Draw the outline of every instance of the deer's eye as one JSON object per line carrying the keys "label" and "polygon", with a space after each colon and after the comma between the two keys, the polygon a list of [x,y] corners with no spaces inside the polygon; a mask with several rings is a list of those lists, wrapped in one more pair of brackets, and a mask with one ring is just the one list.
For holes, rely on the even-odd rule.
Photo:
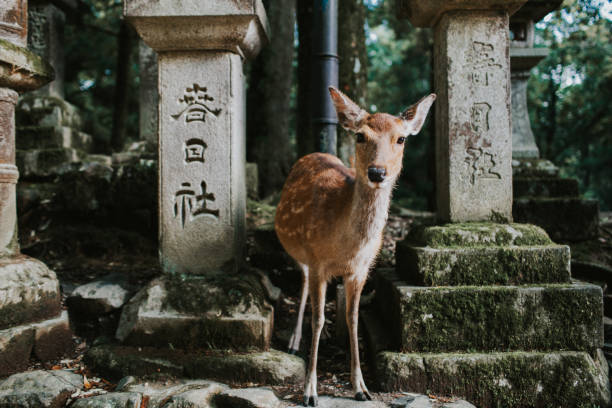
{"label": "deer's eye", "polygon": [[402,144],[404,143],[406,138],[402,136],[403,137],[399,137],[397,141],[398,144]]}
{"label": "deer's eye", "polygon": [[359,143],[364,143],[365,141],[365,135],[362,133],[357,133],[356,136],[356,142]]}

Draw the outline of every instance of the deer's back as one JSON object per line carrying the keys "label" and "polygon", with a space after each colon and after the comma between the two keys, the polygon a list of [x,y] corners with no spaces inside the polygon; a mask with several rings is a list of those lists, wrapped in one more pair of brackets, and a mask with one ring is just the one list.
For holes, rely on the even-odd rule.
{"label": "deer's back", "polygon": [[342,250],[342,243],[338,242],[346,225],[355,179],[354,169],[348,169],[337,157],[322,153],[313,153],[302,158],[294,165],[284,185],[275,218],[275,227],[278,237],[285,249],[296,261],[311,265],[313,258],[323,258],[328,259]]}

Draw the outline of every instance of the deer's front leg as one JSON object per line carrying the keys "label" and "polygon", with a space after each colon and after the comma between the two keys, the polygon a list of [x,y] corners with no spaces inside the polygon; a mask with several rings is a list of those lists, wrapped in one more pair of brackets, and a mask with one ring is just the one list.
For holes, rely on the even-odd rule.
{"label": "deer's front leg", "polygon": [[319,280],[317,275],[310,277],[309,282],[309,287],[312,311],[312,339],[310,359],[305,385],[304,394],[304,406],[318,406],[317,383],[317,371],[316,371],[319,341],[322,329],[325,321],[324,317],[325,299],[327,283],[325,280]]}
{"label": "deer's front leg", "polygon": [[355,399],[359,401],[372,400],[371,396],[364,382],[360,366],[358,335],[358,326],[359,304],[362,290],[365,283],[365,279],[349,279],[345,280],[346,300],[346,317],[350,340],[351,362],[351,379],[355,395]]}

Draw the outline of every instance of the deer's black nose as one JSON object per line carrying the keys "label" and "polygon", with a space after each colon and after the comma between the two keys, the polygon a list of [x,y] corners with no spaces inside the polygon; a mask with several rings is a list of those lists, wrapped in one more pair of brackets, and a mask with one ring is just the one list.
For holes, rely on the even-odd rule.
{"label": "deer's black nose", "polygon": [[369,167],[368,170],[368,177],[370,181],[375,182],[383,182],[385,178],[386,174],[386,172],[385,168],[377,167]]}

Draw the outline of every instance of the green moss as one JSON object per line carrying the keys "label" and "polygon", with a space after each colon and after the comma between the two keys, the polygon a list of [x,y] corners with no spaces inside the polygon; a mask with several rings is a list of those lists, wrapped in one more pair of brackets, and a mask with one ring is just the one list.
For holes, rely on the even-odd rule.
{"label": "green moss", "polygon": [[26,71],[32,75],[44,77],[48,77],[49,81],[54,79],[54,71],[51,65],[44,59],[26,48],[18,46],[6,40],[0,39],[0,53],[2,56],[2,62],[13,66],[13,69],[22,70]]}

